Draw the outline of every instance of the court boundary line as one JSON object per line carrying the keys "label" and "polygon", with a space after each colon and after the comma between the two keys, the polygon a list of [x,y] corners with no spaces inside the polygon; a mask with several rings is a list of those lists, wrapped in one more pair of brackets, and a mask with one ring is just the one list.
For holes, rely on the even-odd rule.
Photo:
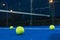
{"label": "court boundary line", "polygon": [[[34,30],[51,30],[48,28],[25,28],[23,29]],[[53,30],[60,30],[60,28],[56,28]],[[0,28],[1,29],[11,29],[9,28]],[[17,28],[12,28],[15,29]]]}

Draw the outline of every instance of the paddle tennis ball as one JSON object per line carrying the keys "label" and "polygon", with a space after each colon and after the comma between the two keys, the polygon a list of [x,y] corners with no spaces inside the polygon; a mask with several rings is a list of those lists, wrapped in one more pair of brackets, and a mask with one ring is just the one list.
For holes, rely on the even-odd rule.
{"label": "paddle tennis ball", "polygon": [[55,28],[55,26],[54,25],[50,25],[49,28],[50,30],[54,30]]}
{"label": "paddle tennis ball", "polygon": [[11,31],[13,28],[13,26],[10,26]]}
{"label": "paddle tennis ball", "polygon": [[16,29],[16,34],[19,34],[17,35],[22,34],[24,33],[24,28],[22,26],[18,26]]}

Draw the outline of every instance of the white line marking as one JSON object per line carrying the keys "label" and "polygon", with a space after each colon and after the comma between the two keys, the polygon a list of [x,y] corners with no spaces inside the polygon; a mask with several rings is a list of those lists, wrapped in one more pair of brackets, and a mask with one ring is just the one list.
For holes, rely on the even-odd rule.
{"label": "white line marking", "polygon": [[[25,28],[23,29],[32,30],[51,30],[48,28]],[[53,30],[60,30],[60,28],[56,28]],[[1,29],[10,29],[8,28],[0,28]],[[17,28],[12,28],[15,29]]]}
{"label": "white line marking", "polygon": [[[8,28],[0,28],[1,29],[10,29]],[[17,28],[12,28],[15,29]]]}
{"label": "white line marking", "polygon": [[35,30],[39,30],[43,29],[44,30],[49,28],[24,28],[26,29]]}
{"label": "white line marking", "polygon": [[49,30],[49,28],[26,28],[24,29],[31,30]]}
{"label": "white line marking", "polygon": [[[24,29],[35,30],[51,30],[48,28],[26,28]],[[56,28],[53,30],[60,30],[60,28]]]}

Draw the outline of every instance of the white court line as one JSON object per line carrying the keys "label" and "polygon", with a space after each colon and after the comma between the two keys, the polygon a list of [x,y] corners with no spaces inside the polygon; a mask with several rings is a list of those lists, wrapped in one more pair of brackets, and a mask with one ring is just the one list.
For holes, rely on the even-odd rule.
{"label": "white court line", "polygon": [[[23,29],[32,30],[49,30],[49,28],[25,28]],[[60,30],[60,28],[56,28],[53,30]],[[8,28],[0,28],[1,29],[10,29]],[[15,29],[17,28],[12,28]]]}
{"label": "white court line", "polygon": [[49,28],[25,28],[25,29],[36,30],[40,30],[44,29],[44,30]]}
{"label": "white court line", "polygon": [[[26,28],[24,29],[35,30],[51,30],[48,28]],[[60,28],[56,28],[53,30],[57,29],[55,30],[60,30]]]}
{"label": "white court line", "polygon": [[[0,28],[1,29],[10,29],[8,28]],[[15,29],[17,28],[12,28]]]}
{"label": "white court line", "polygon": [[21,14],[32,15],[39,16],[43,16],[50,17],[50,15],[41,14],[31,13],[33,14],[24,12],[12,11],[12,12],[8,10],[0,10],[0,12],[5,12],[12,13]]}

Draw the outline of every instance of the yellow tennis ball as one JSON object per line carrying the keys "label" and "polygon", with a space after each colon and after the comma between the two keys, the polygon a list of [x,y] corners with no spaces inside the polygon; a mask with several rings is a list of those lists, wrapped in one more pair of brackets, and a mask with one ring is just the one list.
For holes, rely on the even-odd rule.
{"label": "yellow tennis ball", "polygon": [[13,26],[10,26],[10,29],[13,29]]}
{"label": "yellow tennis ball", "polygon": [[50,25],[49,29],[52,30],[56,29],[55,28],[55,26],[54,25]]}
{"label": "yellow tennis ball", "polygon": [[18,26],[16,29],[16,34],[19,34],[17,35],[22,34],[24,33],[24,28],[22,26]]}

